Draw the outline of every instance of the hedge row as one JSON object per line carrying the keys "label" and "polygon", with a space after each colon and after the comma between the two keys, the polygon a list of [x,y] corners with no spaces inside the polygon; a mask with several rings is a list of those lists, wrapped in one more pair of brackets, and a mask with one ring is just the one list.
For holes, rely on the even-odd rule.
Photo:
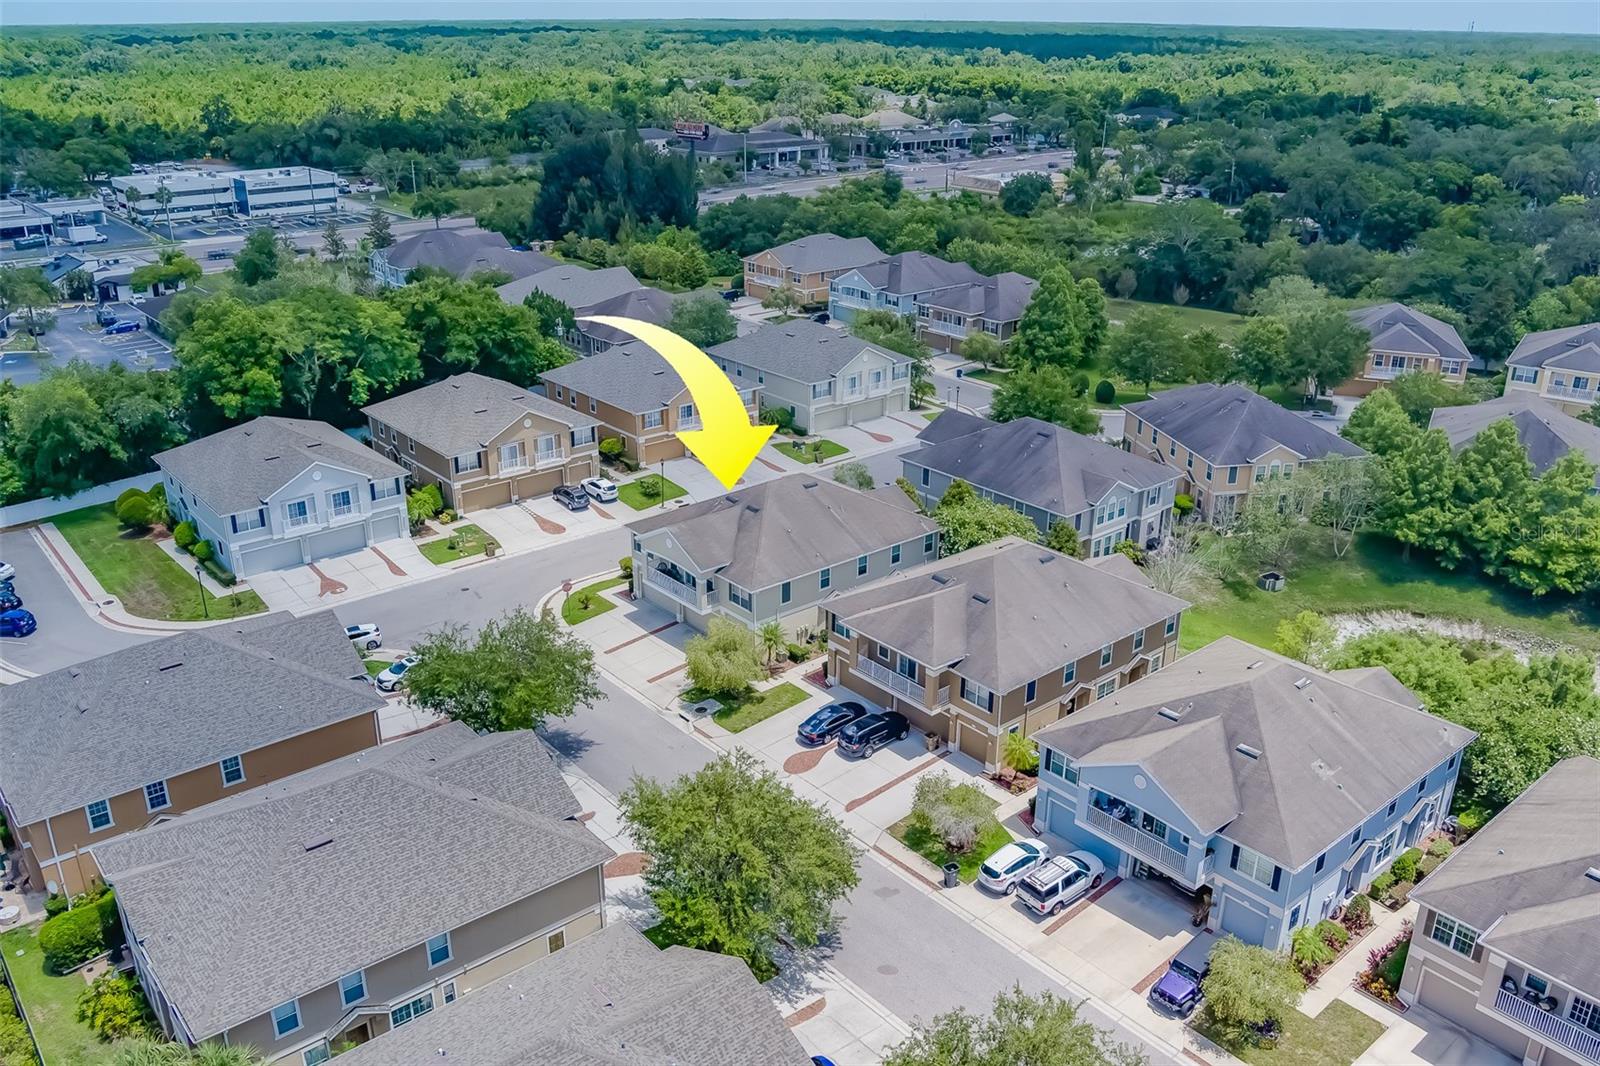
{"label": "hedge row", "polygon": [[114,895],[109,892],[97,900],[61,913],[47,920],[40,928],[39,941],[48,969],[57,974],[65,973],[106,951],[121,941],[122,931]]}

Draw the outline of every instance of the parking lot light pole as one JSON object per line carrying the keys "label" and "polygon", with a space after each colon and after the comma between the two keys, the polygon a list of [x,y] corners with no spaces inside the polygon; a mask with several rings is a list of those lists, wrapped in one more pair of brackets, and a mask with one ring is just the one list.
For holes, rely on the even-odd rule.
{"label": "parking lot light pole", "polygon": [[202,578],[202,566],[197,562],[194,566],[194,572],[197,580],[204,617],[209,620],[209,610],[204,586]]}

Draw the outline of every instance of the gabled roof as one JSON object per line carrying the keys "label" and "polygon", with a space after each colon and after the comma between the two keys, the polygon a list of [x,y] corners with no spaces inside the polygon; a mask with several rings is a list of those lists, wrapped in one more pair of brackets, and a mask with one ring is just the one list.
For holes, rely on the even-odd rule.
{"label": "gabled roof", "polygon": [[[447,723],[408,739],[344,758],[204,807],[163,824],[93,848],[163,989],[197,1039],[205,1039],[323,986],[603,864],[613,853],[575,820],[579,807],[538,736],[526,731],[478,735],[460,723]],[[450,841],[448,861],[428,861],[426,838]]]}
{"label": "gabled roof", "polygon": [[[597,302],[584,309],[583,314],[626,317],[665,326],[670,320],[676,298],[662,290],[652,287],[643,287]],[[632,335],[600,323],[580,321],[576,323],[578,330],[613,345],[633,340]]]}
{"label": "gabled roof", "polygon": [[1014,272],[1004,272],[970,284],[963,284],[931,292],[921,302],[929,306],[958,312],[996,322],[1017,321],[1031,300],[1038,283],[1033,279]]}
{"label": "gabled roof", "polygon": [[542,373],[541,379],[548,393],[552,386],[559,385],[634,414],[642,414],[659,410],[671,404],[685,389],[682,379],[656,351],[642,341],[629,341],[588,357]]}
{"label": "gabled roof", "polygon": [[884,254],[870,239],[863,237],[845,238],[832,233],[821,233],[807,236],[767,249],[765,253],[773,256],[788,269],[803,274],[855,268],[884,258]]}
{"label": "gabled roof", "polygon": [[1570,450],[1577,450],[1592,463],[1600,465],[1600,428],[1567,414],[1554,405],[1526,392],[1513,390],[1501,397],[1471,405],[1435,408],[1429,426],[1443,430],[1455,452],[1465,448],[1490,424],[1507,418],[1513,423],[1520,441],[1526,449],[1535,475],[1543,474]]}
{"label": "gabled roof", "polygon": [[474,452],[530,413],[577,429],[598,424],[588,413],[576,411],[511,383],[467,371],[364,408],[364,412],[445,457]]}
{"label": "gabled roof", "polygon": [[950,262],[925,252],[905,252],[856,268],[857,272],[873,289],[898,295],[926,292],[958,286],[981,285],[988,279],[965,262]]}
{"label": "gabled roof", "polygon": [[174,634],[7,686],[0,701],[0,782],[18,820],[25,825],[304,733],[381,709],[385,701],[367,683],[363,665],[332,611],[300,617],[277,613]]}
{"label": "gabled roof", "polygon": [[961,675],[1002,693],[1054,672],[1113,641],[1168,618],[1189,606],[1185,601],[1017,538],[1005,538],[889,577],[825,601],[824,608],[839,615],[849,627],[936,669],[951,665]]}
{"label": "gabled roof", "polygon": [[1474,358],[1454,327],[1440,320],[1399,303],[1391,302],[1352,310],[1349,314],[1353,323],[1368,331],[1372,339],[1370,345],[1371,350],[1433,356],[1470,361]]}
{"label": "gabled roof", "polygon": [[962,423],[981,422],[973,431],[961,436],[944,436],[941,442],[902,455],[906,464],[923,466],[964,480],[976,487],[1022,501],[1058,515],[1071,516],[1094,506],[1119,484],[1137,492],[1166,484],[1177,479],[1178,471],[1037,418],[1024,418],[1001,424],[947,410],[922,432],[940,435],[939,424],[954,413]]}
{"label": "gabled roof", "polygon": [[[1035,734],[1038,741],[1087,764],[1115,764],[1140,751],[1175,753],[1144,767],[1154,780],[1207,833],[1218,832],[1295,870],[1416,785],[1422,776],[1470,743],[1476,733],[1388,696],[1368,678],[1332,675],[1226,636]],[[1240,744],[1257,753],[1255,758],[1239,750]],[[1176,711],[1176,720],[1157,712]]]}
{"label": "gabled roof", "polygon": [[518,279],[496,288],[503,301],[512,304],[521,304],[532,291],[539,291],[564,303],[575,312],[583,313],[592,306],[644,287],[627,268],[621,266],[591,270],[572,263],[564,263],[537,273]]}
{"label": "gabled roof", "polygon": [[426,266],[442,270],[461,280],[483,271],[503,271],[515,279],[529,276],[557,265],[557,261],[540,253],[512,249],[504,236],[496,232],[435,229],[401,239],[382,252],[392,267],[408,270]]}
{"label": "gabled roof", "polygon": [[1507,365],[1564,367],[1581,370],[1594,369],[1600,360],[1600,322],[1595,322],[1525,334],[1507,360]]}
{"label": "gabled roof", "polygon": [[483,1066],[544,1066],[555,1062],[575,1066],[657,1066],[666,1062],[692,1066],[809,1066],[811,1059],[779,1014],[772,999],[738,958],[676,946],[661,951],[630,926],[618,921],[524,967],[473,990],[446,1010],[437,1010],[346,1053],[349,1066],[433,1066],[441,1060]]}
{"label": "gabled roof", "polygon": [[1201,383],[1164,391],[1150,399],[1127,405],[1123,408],[1212,463],[1219,466],[1248,464],[1280,445],[1306,460],[1334,457],[1360,457],[1366,452],[1308,419],[1299,416],[1241,385]]}
{"label": "gabled roof", "polygon": [[764,324],[754,332],[712,347],[706,351],[715,359],[735,362],[805,384],[826,382],[841,371],[864,351],[873,351],[896,363],[909,362],[907,357],[856,338],[845,332],[804,318],[781,324]]}
{"label": "gabled roof", "polygon": [[319,463],[352,470],[373,479],[404,477],[405,470],[325,422],[274,416],[263,416],[152,456],[154,461],[217,514],[226,515],[260,507],[265,500],[313,465]]}
{"label": "gabled roof", "polygon": [[936,522],[874,494],[848,488],[827,478],[807,473],[800,473],[740,487],[722,496],[629,523],[635,535],[666,530],[704,574],[714,573],[751,592],[830,567],[854,563],[858,556],[919,538],[938,529]]}
{"label": "gabled roof", "polygon": [[1481,932],[1478,941],[1584,993],[1592,1001],[1600,996],[1600,823],[1593,813],[1600,808],[1600,760],[1578,755],[1556,764],[1459,848],[1412,892],[1412,898]]}

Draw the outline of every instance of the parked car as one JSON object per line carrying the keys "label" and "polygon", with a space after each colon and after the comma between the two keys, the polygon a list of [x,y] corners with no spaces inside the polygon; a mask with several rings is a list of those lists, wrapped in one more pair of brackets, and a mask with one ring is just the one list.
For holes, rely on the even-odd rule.
{"label": "parked car", "polygon": [[827,324],[830,320],[830,314],[826,311],[822,311],[816,313],[811,316],[811,321],[821,324]]}
{"label": "parked car", "polygon": [[1050,848],[1043,840],[1031,838],[1006,844],[988,857],[980,866],[977,880],[980,885],[1000,894],[1010,895],[1015,891],[1018,883],[1032,870],[1049,859]]}
{"label": "parked car", "polygon": [[0,560],[0,580],[11,581],[15,576],[15,566]]}
{"label": "parked car", "polygon": [[235,254],[232,250],[226,249],[215,249],[207,252],[207,259],[214,261],[226,260],[233,258]]}
{"label": "parked car", "polygon": [[1071,903],[1100,885],[1104,876],[1104,865],[1100,859],[1088,852],[1079,850],[1053,858],[1041,864],[1023,878],[1016,886],[1017,897],[1040,915],[1058,913]]}
{"label": "parked car", "polygon": [[570,511],[577,511],[587,509],[589,505],[589,498],[587,493],[583,488],[573,485],[560,485],[552,493],[552,497]]}
{"label": "parked car", "polygon": [[802,744],[815,745],[827,742],[846,726],[866,716],[869,712],[863,704],[852,701],[825,704],[803,721],[797,729],[797,738]]}
{"label": "parked car", "polygon": [[24,607],[24,602],[20,596],[16,594],[9,582],[4,587],[0,587],[0,612],[16,610]]}
{"label": "parked car", "polygon": [[106,335],[126,334],[139,331],[141,327],[137,321],[129,320],[119,320],[106,327],[104,331]]}
{"label": "parked car", "polygon": [[868,757],[881,748],[894,741],[905,738],[909,733],[910,727],[908,719],[898,712],[880,712],[868,715],[845,726],[838,734],[839,749],[853,755]]}
{"label": "parked car", "polygon": [[595,500],[601,502],[612,502],[618,500],[618,489],[615,483],[605,477],[590,477],[583,480],[580,484],[584,491]]}
{"label": "parked car", "polygon": [[374,683],[379,690],[385,692],[393,692],[398,691],[406,685],[404,674],[420,660],[416,655],[408,655],[390,666],[374,677]]}
{"label": "parked car", "polygon": [[1192,1014],[1203,998],[1202,983],[1209,971],[1209,957],[1216,940],[1215,935],[1201,932],[1172,960],[1167,971],[1148,993],[1149,1003],[1158,1010],[1185,1018]]}
{"label": "parked car", "polygon": [[730,302],[735,301],[744,295],[743,289],[730,289],[722,290],[720,294],[723,300]]}
{"label": "parked car", "polygon": [[347,637],[359,648],[371,651],[381,646],[382,640],[381,629],[377,623],[363,623],[344,627]]}
{"label": "parked car", "polygon": [[37,621],[31,612],[21,609],[0,612],[0,637],[24,637],[34,632],[37,628]]}
{"label": "parked car", "polygon": [[96,309],[95,318],[96,323],[102,326],[110,326],[118,321],[117,315],[108,307],[103,306]]}

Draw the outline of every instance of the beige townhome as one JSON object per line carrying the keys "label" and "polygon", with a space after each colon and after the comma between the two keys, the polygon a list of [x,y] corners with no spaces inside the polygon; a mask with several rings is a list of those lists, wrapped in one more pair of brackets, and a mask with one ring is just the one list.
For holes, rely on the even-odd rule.
{"label": "beige townhome", "polygon": [[179,633],[7,686],[0,705],[0,806],[18,841],[23,879],[31,889],[76,896],[100,880],[102,874],[89,849],[225,797],[257,790],[290,775],[380,743],[377,713],[386,703],[371,687],[361,660],[331,610],[299,618],[279,613]]}
{"label": "beige townhome", "polygon": [[[702,428],[700,414],[689,391],[665,359],[643,342],[632,341],[544,373],[541,378],[547,396],[557,405],[599,421],[601,439],[618,438],[623,442],[624,454],[640,464],[649,465],[688,454],[676,432]],[[759,389],[753,382],[734,382],[741,399],[754,422],[759,411]]]}
{"label": "beige townhome", "polygon": [[818,305],[827,303],[829,282],[847,271],[884,258],[884,254],[868,237],[845,238],[828,232],[806,236],[744,258],[744,290],[747,295],[762,300],[786,285],[794,289],[804,305]]}
{"label": "beige townhome", "polygon": [[576,819],[580,808],[540,739],[526,731],[478,735],[461,723],[447,723],[415,736],[299,774],[242,800],[226,799],[163,825],[96,847],[96,855],[117,897],[136,971],[160,1026],[171,1040],[189,1046],[212,1042],[253,1047],[268,1061],[313,1066],[329,1061],[334,1046],[363,1043],[434,1013],[449,1014],[458,1000],[603,927],[603,865],[613,854]]}
{"label": "beige townhome", "polygon": [[1148,400],[1124,406],[1123,441],[1131,453],[1170,467],[1179,473],[1178,493],[1190,495],[1201,518],[1218,526],[1231,523],[1249,493],[1279,478],[1290,479],[1308,464],[1331,460],[1362,458],[1367,454],[1354,444],[1241,385],[1202,383],[1165,391]]}
{"label": "beige townhome", "polygon": [[1436,869],[1410,895],[1420,905],[1398,994],[1403,1002],[1433,1011],[1530,1066],[1593,1066],[1600,1063],[1600,821],[1594,816],[1600,801],[1600,760],[1581,755],[1557,763]]}
{"label": "beige townhome", "polygon": [[1525,334],[1507,360],[1505,394],[1522,393],[1537,396],[1559,407],[1567,414],[1581,416],[1592,406],[1600,392],[1600,321],[1574,326]]}
{"label": "beige townhome", "polygon": [[1371,339],[1363,365],[1351,378],[1335,387],[1334,392],[1339,395],[1364,396],[1404,373],[1415,372],[1437,373],[1452,384],[1461,384],[1474,358],[1454,327],[1449,324],[1399,303],[1392,302],[1352,310],[1349,314],[1353,324],[1366,331]]}
{"label": "beige townhome", "polygon": [[546,495],[562,484],[575,484],[598,473],[596,420],[589,414],[561,406],[511,383],[468,372],[363,408],[368,418],[371,447],[402,465],[414,483],[439,485],[447,507],[464,512]]}
{"label": "beige townhome", "polygon": [[1189,603],[1124,577],[1121,569],[1090,565],[1017,538],[1008,538],[911,569],[820,605],[829,632],[828,673],[838,684],[886,708],[905,714],[915,728],[931,733],[990,769],[997,767],[1004,734],[1018,732],[1026,736],[1171,663],[1177,656],[1180,616]]}

